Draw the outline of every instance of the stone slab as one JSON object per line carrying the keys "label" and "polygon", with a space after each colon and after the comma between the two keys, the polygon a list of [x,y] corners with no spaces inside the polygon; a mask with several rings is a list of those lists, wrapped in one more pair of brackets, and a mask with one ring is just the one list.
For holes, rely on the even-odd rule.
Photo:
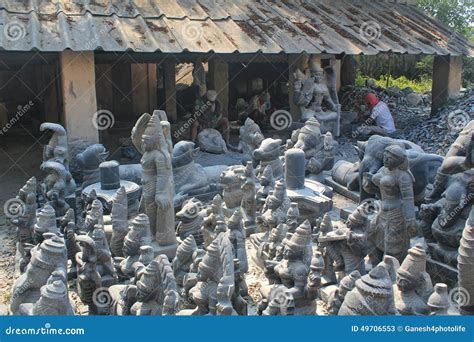
{"label": "stone slab", "polygon": [[359,203],[360,200],[360,196],[358,192],[349,190],[345,187],[337,183],[330,177],[326,177],[324,181],[325,181],[325,184],[333,188],[335,192],[339,193],[343,196],[348,198],[357,203]]}

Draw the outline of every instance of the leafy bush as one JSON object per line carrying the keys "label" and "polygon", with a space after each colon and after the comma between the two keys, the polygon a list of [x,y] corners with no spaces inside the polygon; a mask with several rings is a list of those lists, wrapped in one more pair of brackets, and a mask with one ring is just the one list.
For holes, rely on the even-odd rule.
{"label": "leafy bush", "polygon": [[[399,76],[401,77],[395,78],[390,77],[389,81],[388,86],[395,86],[401,89],[408,87],[412,88],[415,92],[424,93],[431,91],[432,83],[431,78],[424,76],[419,79],[411,80],[403,76]],[[366,81],[371,78],[369,76],[358,74],[356,78],[356,86],[365,86]],[[378,86],[385,88],[387,87],[387,81],[386,76],[375,81]]]}

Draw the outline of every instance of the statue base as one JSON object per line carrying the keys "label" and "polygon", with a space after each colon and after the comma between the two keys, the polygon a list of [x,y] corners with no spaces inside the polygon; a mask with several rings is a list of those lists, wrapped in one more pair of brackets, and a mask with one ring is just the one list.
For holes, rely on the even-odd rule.
{"label": "statue base", "polygon": [[332,196],[332,193],[328,193],[325,185],[315,181],[306,179],[304,183],[305,187],[301,189],[287,189],[287,194],[291,202],[297,202],[300,213],[300,216],[302,220],[308,219],[313,225],[317,218],[321,217],[332,209],[333,204],[332,199],[326,195]]}
{"label": "statue base", "polygon": [[164,246],[160,245],[155,241],[153,241],[151,245],[152,246],[155,257],[163,254],[167,256],[169,260],[171,260],[175,257],[177,248],[178,247],[177,243],[176,243],[169,245]]}

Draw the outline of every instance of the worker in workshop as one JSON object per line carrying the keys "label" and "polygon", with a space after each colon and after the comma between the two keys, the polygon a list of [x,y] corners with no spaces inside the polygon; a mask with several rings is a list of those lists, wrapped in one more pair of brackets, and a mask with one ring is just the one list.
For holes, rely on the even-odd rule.
{"label": "worker in workshop", "polygon": [[394,121],[391,113],[386,103],[382,101],[378,98],[376,94],[369,92],[364,99],[367,107],[370,113],[368,117],[365,121],[361,126],[357,128],[357,133],[361,135],[378,135],[387,136],[396,131]]}

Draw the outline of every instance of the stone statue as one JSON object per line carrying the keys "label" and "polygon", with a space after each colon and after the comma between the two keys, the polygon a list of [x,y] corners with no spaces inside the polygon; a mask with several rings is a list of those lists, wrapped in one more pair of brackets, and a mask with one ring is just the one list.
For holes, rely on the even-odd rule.
{"label": "stone statue", "polygon": [[31,259],[24,273],[19,276],[14,283],[12,293],[10,307],[11,313],[18,316],[19,312],[20,304],[29,303],[36,303],[39,299],[41,295],[41,287],[46,284],[52,273],[56,270],[60,270],[66,274],[67,253],[64,241],[65,240],[57,236],[53,236],[35,247],[31,251]]}
{"label": "stone statue", "polygon": [[235,210],[240,207],[242,200],[243,195],[242,190],[242,185],[244,177],[244,168],[239,165],[234,165],[236,166],[231,166],[226,170],[221,173],[220,179],[220,183],[223,188],[223,199],[225,204],[224,209],[224,213],[226,217],[230,217]]}
{"label": "stone statue", "polygon": [[434,181],[432,190],[427,194],[426,199],[427,202],[433,202],[439,199],[444,190],[445,190],[448,183],[449,175],[459,173],[470,169],[474,167],[473,153],[474,141],[474,120],[471,120],[461,132],[446,154],[442,164],[438,170]]}
{"label": "stone statue", "polygon": [[382,260],[382,253],[395,256],[401,263],[406,256],[409,246],[410,237],[416,233],[415,207],[414,202],[413,187],[414,177],[408,169],[408,160],[405,152],[401,146],[393,145],[386,148],[383,155],[384,165],[375,175],[367,174],[367,180],[369,184],[371,183],[379,189],[381,196],[381,208],[376,217],[368,237],[373,240],[376,248],[373,254],[379,253],[379,257],[374,257],[380,261]]}
{"label": "stone statue", "polygon": [[69,301],[67,288],[63,281],[59,280],[54,281],[42,286],[40,290],[40,298],[34,303],[29,303],[21,304],[19,309],[20,315],[37,316],[60,316],[73,315]]}
{"label": "stone statue", "polygon": [[245,232],[246,237],[255,232],[257,204],[256,193],[256,187],[255,180],[250,177],[247,177],[242,186],[242,192],[241,211],[243,215]]}
{"label": "stone statue", "polygon": [[228,167],[224,165],[217,165],[209,167],[203,167],[199,164],[195,163],[195,159],[200,149],[195,147],[194,143],[190,141],[180,141],[173,147],[172,160],[173,172],[176,196],[175,197],[175,206],[176,208],[181,196],[182,197],[186,198],[210,192],[213,189],[218,187],[220,171],[221,172]]}
{"label": "stone statue", "polygon": [[76,266],[76,257],[75,259],[76,254],[80,251],[76,238],[76,226],[74,222],[68,222],[67,226],[65,228],[63,233],[67,250],[67,256],[68,260],[71,260],[71,266],[74,267]]}
{"label": "stone statue", "polygon": [[[328,83],[326,79],[325,72],[320,66],[317,60],[311,59],[309,63],[309,70],[310,76],[307,77],[298,69],[295,75],[293,102],[300,107],[302,114],[302,119],[307,120],[314,117],[323,124],[323,133],[328,131],[332,132],[335,136],[339,136],[340,124],[340,107],[337,96],[337,92],[329,90]],[[333,84],[336,78],[331,77],[332,81],[329,86],[333,89]],[[323,105],[325,105],[328,111],[323,111]],[[331,69],[330,74],[334,75]]]}
{"label": "stone statue", "polygon": [[144,201],[145,211],[150,220],[150,225],[151,231],[158,245],[169,250],[169,254],[174,254],[176,249],[176,238],[174,230],[175,224],[175,216],[173,204],[174,192],[174,185],[172,169],[172,162],[168,143],[163,132],[162,124],[160,120],[160,111],[155,111],[152,116],[146,113],[139,118],[132,131],[132,141],[137,150],[142,153],[141,164],[143,168],[142,179],[143,192],[142,201]]}
{"label": "stone statue", "polygon": [[[388,146],[397,145],[406,151],[409,167],[415,179],[414,190],[415,200],[418,204],[423,200],[427,186],[431,181],[437,168],[441,165],[442,157],[432,154],[425,153],[418,145],[406,140],[389,138],[377,135],[373,135],[365,142],[358,141],[356,148],[359,154],[360,162],[358,171],[359,179],[359,184],[364,184],[364,177],[368,174],[375,174],[383,165],[383,159],[384,151]],[[373,193],[367,192],[363,185],[360,188],[360,201],[373,197]]]}
{"label": "stone statue", "polygon": [[240,127],[239,132],[240,143],[239,146],[239,150],[241,150],[243,154],[243,161],[252,161],[253,157],[253,153],[260,145],[264,139],[264,137],[260,129],[259,125],[254,122],[251,118],[247,118],[244,123],[244,125]]}
{"label": "stone statue", "polygon": [[133,304],[130,310],[131,315],[143,316],[144,315],[175,315],[177,311],[178,301],[178,293],[176,283],[170,263],[165,255],[158,255],[145,269],[137,283],[137,302]]}
{"label": "stone statue", "polygon": [[122,254],[125,257],[120,262],[119,268],[122,275],[129,278],[133,276],[134,272],[134,263],[138,261],[140,254],[140,248],[151,244],[150,222],[146,214],[139,214],[132,221],[130,230],[127,233],[124,239]]}
{"label": "stone statue", "polygon": [[458,251],[457,263],[458,275],[458,283],[460,288],[465,290],[468,294],[467,299],[460,308],[459,308],[462,314],[472,315],[474,311],[474,284],[472,271],[472,267],[474,263],[474,207],[471,207],[469,217],[463,232]]}
{"label": "stone statue", "polygon": [[33,235],[35,243],[37,244],[41,243],[44,239],[43,234],[48,233],[59,234],[59,229],[56,222],[56,215],[54,209],[50,205],[46,204],[37,214],[36,219],[36,223],[34,224]]}
{"label": "stone statue", "polygon": [[131,315],[131,309],[132,305],[136,302],[137,293],[137,289],[136,285],[131,284],[127,285],[117,284],[109,287],[109,293],[112,300],[110,307],[110,315],[120,316],[124,316]]}
{"label": "stone statue", "polygon": [[223,138],[221,134],[218,130],[211,128],[204,128],[197,136],[197,143],[200,149],[205,152],[216,154],[224,154],[228,152],[226,142]]}
{"label": "stone statue", "polygon": [[443,283],[438,283],[434,285],[433,292],[428,299],[427,304],[429,308],[431,316],[442,316],[449,315],[448,311],[450,307],[450,300],[448,296],[448,286]]}
{"label": "stone statue", "polygon": [[254,162],[258,163],[257,172],[256,172],[258,177],[269,164],[271,166],[274,179],[279,179],[283,177],[283,164],[280,158],[283,153],[284,146],[281,139],[277,139],[267,138],[262,141],[259,148],[255,149],[253,153]]}
{"label": "stone statue", "polygon": [[176,219],[178,222],[177,229],[177,233],[181,240],[185,240],[188,236],[193,235],[197,245],[202,246],[204,242],[203,233],[203,225],[204,219],[203,214],[203,206],[202,202],[195,198],[187,199],[183,204],[182,208],[176,215]]}
{"label": "stone statue", "polygon": [[383,266],[377,265],[367,274],[356,280],[354,289],[347,293],[337,315],[356,315],[365,316],[370,315],[374,316],[379,315],[395,315],[397,312],[395,306],[392,285],[389,274]]}
{"label": "stone statue", "polygon": [[346,294],[355,288],[355,284],[356,280],[360,279],[361,275],[359,271],[355,270],[341,279],[338,287],[331,296],[328,301],[328,315],[338,315],[339,310],[341,306],[344,301]]}
{"label": "stone statue", "polygon": [[77,240],[82,250],[76,254],[77,272],[77,284],[78,294],[83,304],[88,306],[89,310],[89,315],[96,315],[103,312],[97,306],[97,298],[95,298],[96,290],[102,288],[102,278],[98,270],[97,264],[98,260],[97,249],[95,242],[92,238],[87,235],[78,235]]}
{"label": "stone statue", "polygon": [[203,222],[203,230],[204,246],[207,247],[212,243],[215,229],[218,221],[223,221],[225,218],[223,207],[223,199],[218,193],[213,199],[209,208],[206,209],[206,211]]}
{"label": "stone statue", "polygon": [[233,306],[232,299],[235,290],[234,265],[234,255],[231,243],[226,233],[220,233],[208,248],[202,260],[198,265],[197,278],[198,282],[189,292],[191,299],[196,303],[197,307],[193,314],[198,315],[231,315],[236,312]]}
{"label": "stone statue", "polygon": [[43,122],[40,127],[40,131],[50,130],[54,132],[53,133],[47,145],[44,146],[43,155],[43,161],[55,161],[63,164],[67,171],[69,168],[69,154],[67,133],[63,126],[60,125],[60,124],[48,122]]}
{"label": "stone statue", "polygon": [[193,262],[193,254],[198,248],[193,236],[194,235],[190,235],[178,246],[177,250],[176,255],[172,262],[172,266],[177,285],[183,288],[184,284],[184,279],[186,275],[191,272],[191,266]]}
{"label": "stone statue", "polygon": [[109,248],[104,229],[102,225],[96,224],[93,231],[89,234],[95,243],[96,250],[97,256],[97,268],[101,277],[102,282],[103,286],[109,286],[113,284],[117,283],[118,279],[117,273],[115,269],[111,253]]}
{"label": "stone statue", "polygon": [[113,257],[123,257],[123,249],[125,236],[127,235],[129,227],[128,220],[128,208],[127,195],[124,187],[120,187],[117,191],[113,200],[113,204],[111,212],[112,228],[112,234],[110,242],[110,249]]}
{"label": "stone statue", "polygon": [[228,237],[233,247],[234,253],[234,259],[239,259],[239,267],[241,272],[245,274],[248,270],[247,254],[245,246],[245,234],[243,224],[243,219],[242,214],[240,210],[236,210],[232,216],[229,219],[227,223],[228,227]]}
{"label": "stone statue", "polygon": [[24,204],[23,210],[20,214],[20,216],[12,220],[13,225],[17,226],[17,240],[20,246],[25,243],[33,243],[33,236],[37,204],[36,195],[37,197],[37,185],[36,178],[32,176],[20,190],[16,198],[21,201],[20,203]]}
{"label": "stone statue", "polygon": [[[274,284],[281,284],[290,289],[294,303],[294,315],[314,315],[316,312],[316,299],[321,282],[321,268],[322,258],[316,255],[313,257],[312,247],[311,230],[311,226],[308,219],[301,224],[291,236],[284,241],[283,259],[279,262],[266,261],[267,274],[275,274],[268,280]],[[262,297],[265,299],[259,309],[262,312],[273,299],[269,297],[271,291],[276,285],[269,285],[261,288]]]}
{"label": "stone statue", "polygon": [[110,154],[102,144],[94,144],[89,146],[75,157],[77,163],[81,169],[82,177],[82,188],[85,188],[90,185],[96,183],[100,182],[100,178],[99,165],[107,159]]}
{"label": "stone statue", "polygon": [[267,165],[263,171],[258,178],[260,185],[259,189],[257,191],[256,195],[257,207],[259,211],[264,204],[270,192],[270,191],[274,189],[275,182],[274,181],[272,169],[270,165]]}
{"label": "stone statue", "polygon": [[418,245],[408,250],[408,255],[406,256],[397,272],[397,280],[394,289],[395,304],[398,312],[403,315],[425,315],[429,313],[429,309],[427,305],[427,301],[433,290],[433,286],[429,275],[426,271],[426,253],[421,245]]}
{"label": "stone statue", "polygon": [[305,154],[306,164],[306,175],[315,180],[321,181],[322,177],[321,173],[326,170],[331,170],[334,164],[334,160],[337,149],[337,143],[332,137],[331,133],[322,134],[320,128],[320,123],[314,118],[310,118],[301,129],[298,130],[296,142],[293,147],[303,150]]}
{"label": "stone statue", "polygon": [[44,181],[43,191],[48,204],[52,206],[55,209],[57,217],[63,216],[69,208],[69,205],[65,202],[65,197],[70,194],[74,194],[76,186],[75,183],[70,174],[61,163],[52,161],[42,162],[41,170],[49,174]]}

